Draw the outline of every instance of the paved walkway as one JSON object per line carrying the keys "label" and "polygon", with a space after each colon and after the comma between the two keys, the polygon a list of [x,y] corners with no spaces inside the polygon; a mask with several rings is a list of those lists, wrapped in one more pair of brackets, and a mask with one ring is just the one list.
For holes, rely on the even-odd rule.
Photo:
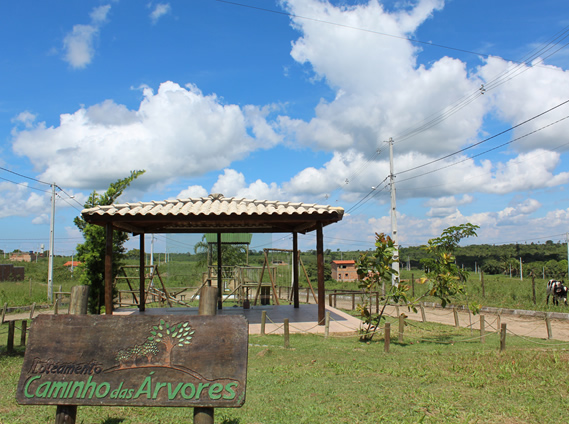
{"label": "paved walkway", "polygon": [[[238,307],[231,307],[218,310],[218,314],[227,315],[239,314],[245,316],[249,323],[249,334],[261,334],[261,328],[262,312],[266,312],[265,334],[284,334],[284,319],[289,318],[289,333],[314,333],[325,334],[325,325],[317,325],[318,315],[318,306],[314,304],[301,304],[299,308],[295,308],[291,305],[274,305],[252,306],[249,310]],[[330,313],[330,323],[329,330],[330,334],[337,334],[354,333],[358,331],[361,321],[353,316],[334,308],[326,306],[326,311]],[[149,308],[143,313],[148,315],[157,314],[184,314],[197,315],[197,308]],[[118,309],[115,314],[138,314],[138,310],[128,309]]]}

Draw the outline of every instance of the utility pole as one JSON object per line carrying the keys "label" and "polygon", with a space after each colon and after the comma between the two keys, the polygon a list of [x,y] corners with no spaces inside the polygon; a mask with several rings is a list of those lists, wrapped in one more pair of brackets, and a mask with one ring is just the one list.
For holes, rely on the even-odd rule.
{"label": "utility pole", "polygon": [[55,207],[55,183],[52,184],[51,209],[50,231],[49,246],[48,273],[48,289],[47,296],[49,302],[53,302],[53,264],[54,242],[54,229]]}
{"label": "utility pole", "polygon": [[394,179],[395,177],[394,173],[393,156],[393,139],[390,137],[389,142],[390,166],[390,181],[391,203],[391,221],[392,237],[395,247],[394,261],[392,265],[392,269],[397,272],[397,276],[393,275],[392,278],[392,285],[398,286],[399,276],[399,250],[397,231],[396,208],[396,196]]}

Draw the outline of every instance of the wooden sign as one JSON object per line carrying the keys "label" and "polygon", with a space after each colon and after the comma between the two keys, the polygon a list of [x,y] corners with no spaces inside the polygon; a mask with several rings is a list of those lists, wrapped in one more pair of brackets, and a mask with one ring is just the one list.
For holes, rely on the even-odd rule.
{"label": "wooden sign", "polygon": [[154,315],[118,316],[114,315],[40,315],[33,321],[16,396],[19,404],[154,406],[214,407],[241,407],[245,400],[248,341],[248,323],[243,316]]}

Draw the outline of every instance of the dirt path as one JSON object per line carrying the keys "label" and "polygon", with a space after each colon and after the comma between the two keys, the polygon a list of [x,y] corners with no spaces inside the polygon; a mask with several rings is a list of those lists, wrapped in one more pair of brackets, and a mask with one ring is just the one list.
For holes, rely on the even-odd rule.
{"label": "dirt path", "polygon": [[[500,318],[500,324],[505,323],[509,334],[518,336],[548,339],[548,335],[546,321],[540,317],[532,317],[501,313]],[[471,315],[466,311],[458,310],[459,327],[471,328],[475,331],[480,330],[480,316],[484,315],[486,332],[494,332],[499,331],[498,314],[483,312],[479,315]],[[435,322],[452,326],[456,325],[452,308],[445,309],[425,307],[425,317],[427,322]],[[551,319],[552,340],[569,341],[569,320]],[[405,313],[410,321],[422,321],[421,311],[414,313],[401,306],[398,313]],[[8,314],[5,317],[5,321],[29,319],[31,313]],[[351,309],[353,303],[348,299],[344,300],[338,299],[336,307],[343,309]],[[397,308],[389,305],[386,309],[387,316],[397,317]],[[34,317],[40,314],[52,314],[53,310],[35,310]],[[66,313],[68,309],[62,308],[61,312]]]}
{"label": "dirt path", "polygon": [[[506,323],[508,334],[525,337],[530,337],[548,340],[547,326],[545,319],[541,317],[533,317],[504,313],[500,314],[500,323],[498,323],[498,315],[493,313],[483,312],[479,315],[469,315],[468,311],[458,310],[458,321],[460,327],[468,328],[472,327],[473,331],[480,331],[480,315],[484,316],[486,332],[495,332],[500,330],[500,324]],[[435,308],[425,307],[425,317],[427,322],[434,322],[448,325],[455,326],[455,318],[452,308]],[[562,341],[569,341],[569,320],[551,319],[551,329],[552,335],[551,339]],[[422,315],[420,309],[416,314],[406,308],[400,306],[399,313],[405,313],[407,319],[422,322]],[[348,299],[344,300],[337,299],[336,307],[344,309],[352,309],[352,301]],[[386,309],[386,314],[391,317],[398,317],[397,308],[389,305]]]}

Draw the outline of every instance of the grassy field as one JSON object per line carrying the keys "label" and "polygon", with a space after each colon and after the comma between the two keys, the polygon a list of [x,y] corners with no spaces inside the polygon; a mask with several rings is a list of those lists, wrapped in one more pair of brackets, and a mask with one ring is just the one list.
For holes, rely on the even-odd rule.
{"label": "grassy field", "polygon": [[[215,422],[229,424],[262,423],[439,423],[566,423],[569,385],[565,375],[569,358],[568,344],[509,337],[506,351],[500,354],[498,334],[487,335],[485,345],[472,338],[469,331],[432,324],[422,324],[406,328],[404,343],[398,343],[396,336],[391,340],[391,353],[384,353],[382,338],[369,344],[358,342],[356,337],[329,338],[313,335],[291,335],[291,349],[284,349],[282,336],[250,336],[246,403],[238,409],[217,409]],[[46,423],[54,420],[55,406],[18,406],[14,399],[23,358],[21,352],[13,356],[0,354],[0,379],[3,389],[0,393],[0,420],[1,424],[24,423]],[[102,424],[167,423],[192,422],[192,408],[79,407],[77,422]]]}

